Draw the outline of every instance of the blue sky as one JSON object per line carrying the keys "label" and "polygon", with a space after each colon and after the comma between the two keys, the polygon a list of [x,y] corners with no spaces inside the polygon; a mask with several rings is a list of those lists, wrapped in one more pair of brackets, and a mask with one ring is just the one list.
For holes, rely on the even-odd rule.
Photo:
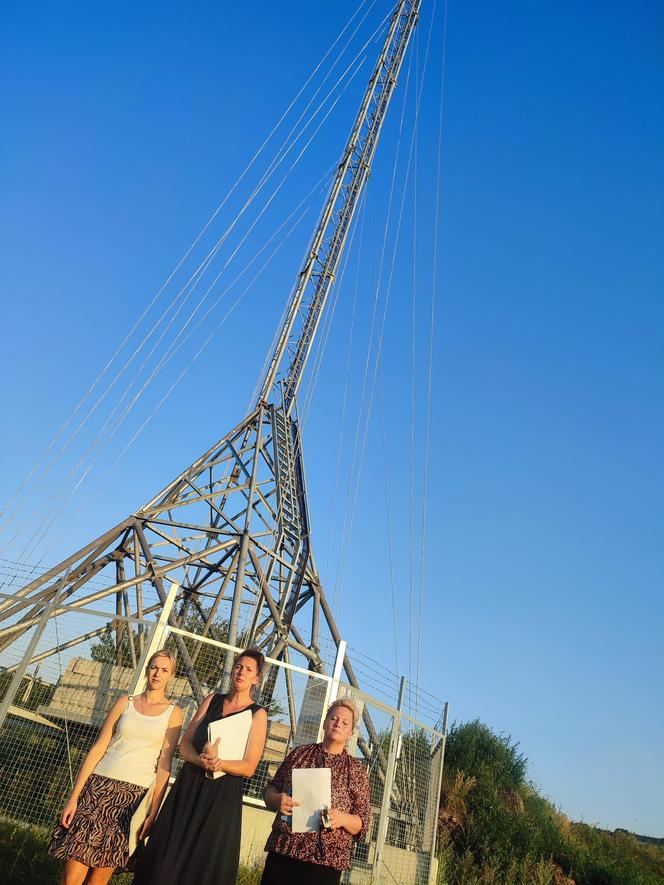
{"label": "blue sky", "polygon": [[[519,740],[536,783],[572,818],[664,836],[662,581],[662,319],[664,15],[659,4],[449,3],[427,523],[419,670],[422,686],[450,702],[454,718],[479,718]],[[3,313],[1,499],[9,498],[169,273],[358,4],[341,1],[312,5],[238,4],[2,4],[1,273]],[[399,142],[398,182],[402,182],[433,5],[425,2],[409,80],[406,65],[384,131],[305,425],[305,450],[316,555],[343,634],[350,644],[400,673],[415,666],[426,402],[443,4],[437,8],[417,130],[417,157],[410,174],[381,356],[397,620],[397,662],[393,642],[380,402],[375,395],[360,483],[348,482],[391,175]],[[107,446],[35,557],[51,563],[134,510],[244,415],[322,199],[320,188],[304,205],[308,213],[197,360],[193,356],[222,315],[223,304],[164,370]],[[376,51],[375,47],[246,245],[249,258],[339,157]],[[412,344],[415,348],[414,519],[409,520]],[[190,369],[118,463],[116,458],[180,373]],[[66,456],[29,500],[36,502],[66,476]],[[347,554],[340,535],[356,484],[359,490]],[[368,36],[389,8],[377,1],[357,39]],[[214,222],[228,221],[240,205],[238,193]],[[21,559],[20,539],[1,555]],[[413,238],[416,242],[416,301],[413,309]]]}

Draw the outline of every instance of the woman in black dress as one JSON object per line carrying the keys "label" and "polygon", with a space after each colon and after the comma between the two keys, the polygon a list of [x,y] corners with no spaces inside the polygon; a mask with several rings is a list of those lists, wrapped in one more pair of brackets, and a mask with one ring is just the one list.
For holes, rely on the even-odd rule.
{"label": "woman in black dress", "polygon": [[[242,812],[243,778],[253,776],[262,755],[267,733],[267,712],[252,700],[251,692],[260,682],[264,659],[260,651],[249,649],[238,656],[233,669],[231,690],[228,695],[211,694],[204,699],[180,744],[180,752],[186,761],[152,829],[149,840],[136,868],[134,885],[235,885],[238,871]],[[208,726],[211,722],[237,714],[248,709],[252,711],[252,723],[244,758],[238,761],[223,760],[223,748],[208,744]],[[217,771],[224,772],[224,777],[209,779],[205,774]]]}

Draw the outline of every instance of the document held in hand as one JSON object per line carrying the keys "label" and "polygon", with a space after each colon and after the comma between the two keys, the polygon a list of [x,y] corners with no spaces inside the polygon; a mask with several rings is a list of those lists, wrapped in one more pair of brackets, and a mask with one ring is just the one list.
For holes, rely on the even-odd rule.
{"label": "document held in hand", "polygon": [[331,768],[309,768],[303,769],[293,768],[292,773],[292,800],[299,802],[300,806],[294,806],[292,812],[292,833],[318,832],[320,828],[320,813],[324,807],[331,808]]}
{"label": "document held in hand", "polygon": [[147,791],[137,807],[131,819],[128,839],[129,849],[129,857],[133,854],[138,845],[138,834],[149,813],[151,807],[154,791],[154,782]]}
{"label": "document held in hand", "polygon": [[[243,759],[245,754],[248,738],[252,723],[252,714],[250,710],[243,711],[210,723],[208,727],[208,740],[211,744],[220,737],[218,752],[221,759],[229,761],[239,761]],[[216,779],[222,776],[226,772],[207,772],[207,777]]]}
{"label": "document held in hand", "polygon": [[[133,815],[131,820],[128,840],[129,844],[129,857],[133,854],[138,845],[138,834],[142,826],[149,814],[151,808],[156,782],[153,782],[138,805]],[[170,776],[168,783],[160,804],[161,808],[176,778]],[[145,839],[146,844],[150,836]]]}

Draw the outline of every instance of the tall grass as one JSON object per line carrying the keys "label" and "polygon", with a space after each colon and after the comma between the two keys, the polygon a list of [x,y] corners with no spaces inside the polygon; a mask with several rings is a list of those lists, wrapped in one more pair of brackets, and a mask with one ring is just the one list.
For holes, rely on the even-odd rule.
{"label": "tall grass", "polygon": [[[50,835],[49,829],[21,823],[7,818],[0,818],[0,882],[4,885],[58,885],[63,862],[51,858],[46,851]],[[241,865],[236,885],[258,885],[262,870],[262,864],[250,866]],[[130,885],[133,879],[133,874],[115,874],[111,880],[112,885]]]}

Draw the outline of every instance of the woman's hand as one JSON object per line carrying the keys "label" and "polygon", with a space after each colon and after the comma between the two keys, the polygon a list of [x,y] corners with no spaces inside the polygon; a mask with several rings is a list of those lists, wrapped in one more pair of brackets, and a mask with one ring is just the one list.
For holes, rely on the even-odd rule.
{"label": "woman's hand", "polygon": [[360,832],[362,825],[362,820],[358,815],[343,812],[337,809],[328,809],[328,821],[332,830],[342,828],[352,835],[355,835]]}
{"label": "woman's hand", "polygon": [[202,767],[207,771],[216,772],[223,770],[223,764],[221,760],[217,757],[212,757],[201,754],[200,758]]}
{"label": "woman's hand", "polygon": [[328,810],[328,820],[330,825],[330,829],[334,830],[336,829],[343,828],[348,830],[350,815],[337,809],[332,808]]}
{"label": "woman's hand", "polygon": [[206,771],[217,771],[221,770],[219,755],[219,748],[220,738],[217,738],[213,743],[209,742],[205,744],[199,757],[201,765]]}
{"label": "woman's hand", "polygon": [[202,750],[201,754],[209,757],[214,758],[218,757],[219,753],[219,747],[220,739],[219,737],[213,742],[206,742]]}
{"label": "woman's hand", "polygon": [[64,828],[68,829],[76,812],[78,803],[77,798],[71,797],[67,803],[61,815],[61,824]]}
{"label": "woman's hand", "polygon": [[295,800],[287,793],[284,792],[279,794],[280,796],[279,810],[281,814],[291,816],[293,807],[299,807],[301,803]]}
{"label": "woman's hand", "polygon": [[139,841],[145,840],[149,835],[151,829],[155,821],[156,817],[151,814],[145,820],[141,828],[140,829],[137,837]]}

